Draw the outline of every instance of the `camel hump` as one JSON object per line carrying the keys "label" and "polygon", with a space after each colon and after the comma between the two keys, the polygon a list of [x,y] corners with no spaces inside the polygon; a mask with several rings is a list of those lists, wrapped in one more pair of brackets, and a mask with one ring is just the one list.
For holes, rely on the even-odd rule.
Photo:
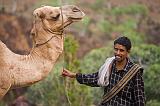
{"label": "camel hump", "polygon": [[[0,64],[1,67],[5,65],[3,64],[6,64],[6,57],[7,57],[13,52],[11,51],[10,51],[8,47],[7,48],[6,44],[4,44],[0,39],[0,61],[1,59]],[[0,67],[0,71],[1,73],[1,69]]]}
{"label": "camel hump", "polygon": [[11,86],[11,81],[10,72],[9,74],[7,70],[0,69],[0,99],[5,95],[10,88]]}

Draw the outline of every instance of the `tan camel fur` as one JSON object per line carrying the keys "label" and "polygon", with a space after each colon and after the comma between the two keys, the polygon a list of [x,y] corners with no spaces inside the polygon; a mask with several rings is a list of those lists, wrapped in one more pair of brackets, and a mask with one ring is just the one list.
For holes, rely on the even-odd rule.
{"label": "tan camel fur", "polygon": [[79,21],[83,18],[84,14],[78,7],[71,5],[65,5],[67,6],[58,7],[44,6],[35,10],[32,14],[36,17],[35,18],[32,30],[31,29],[31,34],[33,41],[33,45],[32,50],[31,50],[29,55],[22,55],[16,54],[11,51],[7,47],[4,43],[0,41],[0,98],[1,98],[6,94],[8,90],[13,88],[20,87],[28,86],[37,82],[44,79],[49,73],[63,50],[63,29],[67,26],[73,22]]}

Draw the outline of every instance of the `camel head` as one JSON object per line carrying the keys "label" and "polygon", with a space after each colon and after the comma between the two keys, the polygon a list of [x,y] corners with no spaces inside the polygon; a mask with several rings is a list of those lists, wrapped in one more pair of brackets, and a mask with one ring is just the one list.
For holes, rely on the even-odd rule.
{"label": "camel head", "polygon": [[43,21],[44,26],[54,32],[57,32],[61,30],[65,27],[72,23],[73,22],[79,21],[84,17],[84,13],[77,7],[73,5],[67,5],[60,7],[44,6],[36,9],[33,13],[33,14],[36,18],[36,20],[40,20]]}

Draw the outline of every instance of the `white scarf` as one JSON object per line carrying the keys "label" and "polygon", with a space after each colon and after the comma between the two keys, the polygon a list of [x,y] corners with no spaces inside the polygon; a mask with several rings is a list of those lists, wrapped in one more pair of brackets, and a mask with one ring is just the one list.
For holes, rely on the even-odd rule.
{"label": "white scarf", "polygon": [[100,68],[98,72],[98,78],[99,76],[98,81],[98,85],[103,87],[108,85],[109,83],[109,77],[110,73],[109,75],[110,70],[109,72],[110,68],[110,64],[112,64],[112,61],[116,58],[114,57],[109,57],[111,58],[107,58],[105,62]]}

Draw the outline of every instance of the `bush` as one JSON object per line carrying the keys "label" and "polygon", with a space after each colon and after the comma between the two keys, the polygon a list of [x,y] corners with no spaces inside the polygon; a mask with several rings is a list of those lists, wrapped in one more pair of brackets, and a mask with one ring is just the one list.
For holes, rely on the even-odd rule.
{"label": "bush", "polygon": [[104,63],[106,58],[110,56],[112,55],[110,54],[114,54],[111,52],[113,52],[111,47],[102,47],[104,48],[96,49],[95,49],[90,52],[85,56],[81,62],[80,67],[81,71],[84,72],[96,72],[100,66]]}
{"label": "bush", "polygon": [[160,106],[160,102],[156,100],[151,100],[147,102],[146,106]]}
{"label": "bush", "polygon": [[112,26],[110,22],[106,20],[102,19],[104,20],[100,20],[97,25],[97,26],[100,30],[100,31],[104,33],[108,33],[108,32],[112,31],[112,27],[110,26]]}
{"label": "bush", "polygon": [[134,60],[134,61],[139,62],[144,65],[146,66],[151,65],[156,63],[160,63],[160,48],[154,45],[144,44],[142,44],[138,46],[134,46],[131,52],[131,55]]}
{"label": "bush", "polygon": [[159,100],[160,102],[160,97],[159,99],[160,95],[160,91],[159,93],[160,89],[160,82],[159,84],[160,78],[160,73],[159,68],[160,70],[160,65],[159,65],[160,63],[156,63],[158,64],[153,64],[149,65],[149,67],[145,70],[144,77],[145,85],[145,89],[146,93],[147,101],[149,100],[156,99],[154,100]]}
{"label": "bush", "polygon": [[113,8],[111,12],[113,15],[117,15],[130,14],[135,15],[136,14],[140,14],[147,15],[148,14],[148,10],[145,5],[139,4],[133,4],[131,5],[130,5],[126,7],[117,7]]}

